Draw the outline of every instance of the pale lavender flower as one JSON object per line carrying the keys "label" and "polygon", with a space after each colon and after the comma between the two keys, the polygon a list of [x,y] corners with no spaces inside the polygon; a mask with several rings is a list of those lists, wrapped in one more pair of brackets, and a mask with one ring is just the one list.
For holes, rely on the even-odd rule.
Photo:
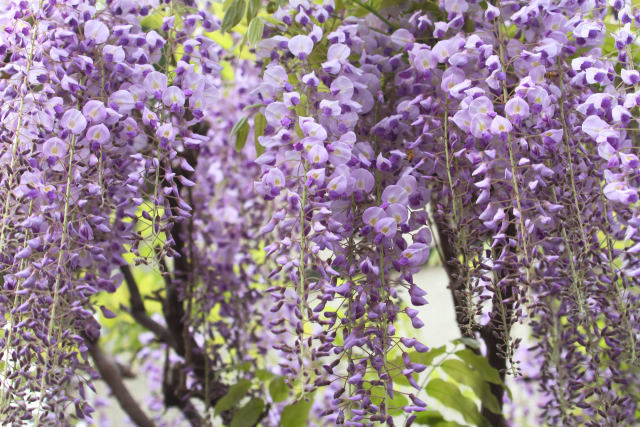
{"label": "pale lavender flower", "polygon": [[288,49],[293,55],[301,60],[305,60],[306,58],[311,52],[313,48],[314,44],[313,40],[309,36],[303,35],[297,35],[288,40]]}
{"label": "pale lavender flower", "polygon": [[165,105],[169,107],[173,110],[184,106],[185,98],[183,91],[179,88],[175,86],[169,86],[162,94],[162,100]]}
{"label": "pale lavender flower", "polygon": [[104,144],[110,137],[110,133],[108,129],[105,125],[101,123],[90,127],[87,131],[86,136],[90,143],[100,145]]}
{"label": "pale lavender flower", "polygon": [[91,40],[97,44],[101,44],[105,42],[109,37],[110,33],[108,28],[103,22],[96,20],[90,20],[84,23],[84,34],[87,39]]}
{"label": "pale lavender flower", "polygon": [[107,112],[105,107],[102,101],[96,100],[88,100],[83,107],[82,112],[85,117],[92,123],[100,123],[104,121],[107,116]]}
{"label": "pale lavender flower", "polygon": [[507,116],[520,119],[525,118],[529,115],[529,106],[523,98],[517,96],[512,98],[506,103],[505,108],[505,112]]}
{"label": "pale lavender flower", "polygon": [[145,89],[148,94],[157,98],[160,98],[167,88],[168,79],[166,75],[157,71],[153,71],[146,76],[143,83]]}
{"label": "pale lavender flower", "polygon": [[63,114],[61,121],[61,125],[72,133],[77,135],[83,132],[87,125],[87,121],[81,112],[76,109],[69,109]]}
{"label": "pale lavender flower", "polygon": [[52,157],[56,159],[61,158],[65,156],[67,151],[67,145],[64,141],[57,137],[52,137],[45,141],[43,145],[42,150],[43,154],[48,157]]}
{"label": "pale lavender flower", "polygon": [[109,106],[119,113],[124,114],[131,112],[135,106],[135,101],[133,96],[130,91],[126,90],[118,90],[112,94],[109,98]]}

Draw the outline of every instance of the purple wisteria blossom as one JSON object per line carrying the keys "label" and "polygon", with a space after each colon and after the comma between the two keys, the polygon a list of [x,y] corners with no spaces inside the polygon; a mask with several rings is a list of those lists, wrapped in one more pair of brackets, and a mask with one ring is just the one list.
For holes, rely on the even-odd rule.
{"label": "purple wisteria blossom", "polygon": [[[292,408],[312,413],[306,424],[355,426],[428,424],[437,417],[430,401],[463,407],[466,424],[506,426],[506,376],[535,381],[539,425],[634,425],[638,423],[638,373],[640,238],[637,112],[640,105],[637,36],[640,14],[630,0],[441,0],[437,2],[229,1],[221,9],[189,0],[5,1],[0,6],[0,314],[0,419],[6,425],[71,425],[80,420],[95,422],[87,391],[101,375],[136,425],[166,425],[165,409],[175,407],[190,425],[280,425]],[[435,350],[426,346],[434,327],[421,319],[420,310],[430,308],[430,284],[417,284],[414,275],[437,256],[447,275],[462,339]],[[99,342],[111,323],[126,317],[136,321],[131,331],[140,365],[150,384],[149,397],[141,406],[128,395],[120,377],[126,371],[103,354]],[[526,322],[533,345],[523,347],[512,328]],[[151,290],[136,285],[142,271],[154,276]],[[474,385],[459,390],[469,376]]]}

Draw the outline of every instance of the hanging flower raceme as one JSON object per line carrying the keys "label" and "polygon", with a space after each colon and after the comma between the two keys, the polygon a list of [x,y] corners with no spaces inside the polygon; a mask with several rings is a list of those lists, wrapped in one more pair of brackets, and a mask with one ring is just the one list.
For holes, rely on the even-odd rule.
{"label": "hanging flower raceme", "polygon": [[[84,400],[70,397],[68,384],[79,379],[75,371],[88,368],[86,340],[95,341],[100,333],[89,298],[100,291],[114,292],[122,280],[116,269],[124,263],[125,245],[130,245],[136,254],[144,256],[144,245],[162,253],[168,251],[171,240],[158,244],[161,233],[166,233],[170,222],[190,217],[179,188],[191,185],[189,180],[170,171],[178,153],[188,147],[192,132],[176,131],[196,124],[210,104],[220,66],[211,41],[199,41],[197,61],[186,54],[174,65],[164,56],[163,46],[185,44],[192,34],[164,28],[162,33],[143,30],[139,20],[149,12],[147,7],[123,8],[116,2],[99,11],[89,2],[40,2],[36,4],[10,2],[2,6],[2,20],[13,24],[0,38],[4,58],[12,58],[2,66],[3,125],[0,161],[3,190],[0,195],[2,223],[0,227],[1,269],[4,285],[0,309],[6,321],[1,345],[3,361],[1,408],[6,423],[35,418],[37,422],[67,422],[67,405],[75,402],[75,417],[86,418],[92,411]],[[139,235],[134,227],[140,214],[152,231]],[[207,72],[194,73],[195,63]]]}
{"label": "hanging flower raceme", "polygon": [[[262,197],[254,192],[253,183],[260,171],[259,165],[255,163],[256,153],[252,144],[247,144],[243,151],[238,152],[232,132],[235,123],[245,114],[244,108],[256,104],[257,100],[251,91],[259,82],[257,71],[248,61],[237,61],[234,81],[223,81],[221,90],[228,91],[224,99],[208,107],[206,114],[211,126],[198,152],[197,165],[183,161],[181,169],[193,172],[192,179],[199,184],[193,189],[189,189],[189,206],[193,206],[193,234],[185,229],[183,233],[185,241],[193,240],[193,263],[201,285],[194,288],[191,298],[195,304],[200,303],[203,317],[192,321],[193,329],[201,328],[203,336],[221,335],[235,360],[220,360],[221,364],[241,363],[252,360],[250,352],[257,350],[266,355],[272,342],[261,319],[269,315],[263,311],[263,300],[270,298],[262,292],[266,286],[267,266],[258,264],[256,258],[262,256],[261,251],[265,244],[264,237],[258,235],[264,215],[265,206]],[[218,312],[221,319],[210,323],[203,314],[213,312]],[[248,133],[246,139],[253,140],[253,134]]]}
{"label": "hanging flower raceme", "polygon": [[[552,423],[581,423],[584,418],[568,409],[578,406],[603,416],[605,406],[616,419],[633,419],[631,401],[613,403],[615,389],[633,381],[628,367],[635,361],[636,326],[628,308],[638,303],[633,288],[636,261],[613,246],[615,241],[633,240],[636,191],[628,174],[634,174],[636,159],[625,124],[632,120],[628,107],[634,104],[633,88],[617,85],[618,80],[633,86],[633,70],[626,64],[617,81],[615,62],[627,60],[624,12],[620,13],[621,30],[615,35],[618,60],[604,60],[599,46],[607,32],[602,22],[606,8],[600,8],[591,20],[578,18],[584,7],[560,1],[543,7],[537,2],[508,3],[485,6],[474,5],[449,11],[450,24],[436,23],[434,36],[440,40],[433,46],[413,44],[409,57],[417,77],[440,78],[442,93],[419,92],[428,102],[420,101],[422,133],[415,142],[436,166],[427,172],[434,175],[435,219],[443,239],[458,238],[448,244],[445,258],[464,261],[450,267],[466,290],[458,294],[469,333],[482,335],[483,328],[476,326],[476,304],[490,300],[488,323],[501,327],[501,354],[512,364],[515,344],[509,336],[513,320],[530,318],[538,344],[537,353],[544,362],[540,377],[544,390],[561,399],[550,397],[542,414]],[[476,31],[462,38],[454,25],[456,12],[464,12],[464,20],[474,19]],[[613,374],[603,365],[602,358],[621,361]],[[509,30],[521,35],[525,43],[506,37]],[[603,338],[612,346],[604,349],[595,344]],[[613,331],[613,324],[622,321],[626,326]],[[607,328],[596,326],[606,318]],[[590,50],[575,54],[584,45]],[[435,62],[444,64],[433,71]]]}
{"label": "hanging flower raceme", "polygon": [[[389,404],[394,394],[393,376],[404,375],[417,387],[411,373],[421,370],[407,359],[403,370],[390,364],[391,348],[427,350],[426,346],[413,339],[397,336],[395,324],[399,316],[406,316],[417,329],[423,326],[413,309],[401,307],[400,295],[407,293],[415,306],[426,304],[425,294],[412,280],[412,275],[428,258],[431,239],[424,208],[429,195],[418,187],[419,175],[413,172],[418,160],[407,156],[396,126],[402,115],[395,116],[395,106],[381,101],[379,108],[374,108],[374,98],[383,96],[382,84],[397,67],[384,64],[382,53],[398,47],[396,40],[359,26],[342,26],[323,38],[320,17],[328,11],[333,12],[333,4],[327,3],[321,6],[298,4],[282,9],[283,18],[303,15],[311,18],[297,22],[304,34],[289,37],[278,35],[261,42],[258,51],[267,61],[263,81],[257,91],[265,103],[266,132],[257,139],[267,150],[258,160],[264,167],[262,179],[256,183],[256,190],[280,207],[263,231],[276,230],[283,238],[281,243],[274,243],[265,249],[283,266],[273,273],[292,284],[270,288],[276,299],[276,310],[287,306],[294,309],[298,319],[292,324],[295,343],[277,346],[290,355],[292,383],[303,395],[322,385],[332,383],[332,408],[323,413],[340,424],[359,425],[365,422],[390,420],[390,411],[400,409]],[[350,54],[356,52],[366,59],[359,63],[349,61]],[[406,104],[400,106],[410,116],[416,108]],[[348,36],[350,45],[343,43]]]}
{"label": "hanging flower raceme", "polygon": [[[0,312],[2,316],[0,410],[6,423],[70,423],[68,406],[75,405],[75,418],[88,419],[93,409],[84,401],[82,371],[90,373],[88,348],[101,334],[90,299],[100,291],[113,292],[120,284],[125,251],[159,268],[166,282],[163,310],[172,339],[153,347],[167,352],[166,368],[190,384],[188,396],[203,399],[206,410],[227,391],[210,372],[230,364],[253,364],[255,352],[279,358],[273,373],[285,376],[298,400],[323,390],[321,416],[338,425],[394,424],[394,417],[405,414],[410,424],[427,406],[418,395],[426,366],[415,361],[429,349],[413,333],[427,328],[417,314],[429,296],[413,279],[436,244],[449,277],[462,335],[483,341],[501,373],[520,374],[518,339],[512,338],[512,325],[526,321],[532,329],[539,390],[545,402],[540,414],[546,423],[568,425],[633,424],[637,397],[638,283],[638,166],[635,118],[640,97],[634,38],[640,20],[629,1],[443,1],[423,12],[404,2],[383,13],[355,1],[365,15],[349,16],[333,2],[292,1],[279,5],[254,52],[258,63],[231,59],[236,79],[223,78],[219,59],[225,52],[210,34],[220,28],[219,20],[190,2],[44,1],[5,2],[0,8],[0,126]],[[268,419],[277,419],[282,407],[273,404]],[[226,352],[219,352],[218,338],[224,339]],[[70,391],[79,382],[79,398]]]}
{"label": "hanging flower raceme", "polygon": [[[583,7],[559,1],[543,8],[537,3],[479,5],[463,1],[444,5],[450,22],[433,22],[433,16],[414,15],[388,38],[357,24],[340,26],[324,38],[310,39],[321,21],[289,19],[294,16],[322,16],[321,8],[295,2],[279,11],[284,22],[295,26],[298,35],[287,37],[287,30],[262,42],[258,50],[267,61],[263,83],[258,90],[266,104],[267,130],[261,140],[268,151],[262,158],[267,166],[258,190],[298,213],[300,200],[304,215],[288,217],[285,207],[264,230],[269,231],[280,221],[279,231],[300,244],[293,250],[304,253],[297,265],[289,244],[283,266],[317,265],[325,282],[310,284],[320,301],[306,319],[321,324],[312,313],[323,313],[329,319],[328,332],[338,324],[344,338],[341,346],[334,341],[334,353],[347,353],[347,361],[364,348],[369,356],[348,364],[345,385],[335,393],[334,404],[348,412],[332,411],[336,421],[357,425],[374,412],[386,413],[379,400],[371,408],[364,385],[370,368],[392,396],[386,359],[393,337],[393,321],[401,311],[393,300],[404,283],[412,284],[409,267],[418,267],[425,259],[431,239],[424,226],[431,220],[422,207],[429,201],[441,239],[448,240],[445,256],[455,284],[459,318],[465,334],[483,337],[484,326],[497,328],[501,342],[496,349],[512,372],[518,372],[511,324],[530,318],[539,343],[538,352],[545,364],[541,378],[550,391],[570,387],[572,394],[564,401],[554,400],[543,413],[550,420],[570,420],[567,410],[581,400],[601,406],[615,395],[609,390],[631,382],[628,362],[635,360],[635,327],[628,307],[637,303],[632,288],[637,262],[613,246],[616,240],[634,239],[635,157],[624,125],[633,119],[629,109],[636,105],[634,70],[624,66],[618,78],[629,87],[616,85],[615,61],[603,60],[598,47],[606,34],[601,11],[590,20],[575,18]],[[618,60],[628,61],[629,12],[619,4],[621,28],[615,35]],[[595,326],[599,319],[624,319],[626,327],[616,332]],[[615,358],[624,353],[615,375],[604,371],[600,357]],[[411,284],[409,294],[414,305],[426,303],[422,290]],[[298,288],[297,303],[312,308],[306,288]],[[317,246],[327,251],[314,264],[306,251]],[[325,362],[325,370],[338,377],[342,365]],[[586,375],[595,378],[596,387],[571,380]],[[461,33],[462,24],[474,19],[475,32]],[[340,399],[343,394],[363,403],[360,409]],[[523,36],[528,46],[506,36],[509,30]],[[601,350],[595,343],[606,336],[613,347]],[[632,412],[616,405],[615,416],[625,418]],[[564,359],[553,359],[558,347],[567,352]],[[393,52],[408,52],[408,64]],[[415,41],[426,36],[436,38],[428,44]],[[345,298],[343,312],[332,304]],[[576,55],[582,45],[594,50]],[[413,243],[407,244],[402,236],[413,235]],[[488,310],[490,316],[480,319],[479,311]],[[385,416],[372,415],[370,420],[385,420]],[[559,221],[558,215],[569,215],[569,221]],[[575,374],[555,374],[563,369]],[[413,326],[422,326],[414,315]]]}

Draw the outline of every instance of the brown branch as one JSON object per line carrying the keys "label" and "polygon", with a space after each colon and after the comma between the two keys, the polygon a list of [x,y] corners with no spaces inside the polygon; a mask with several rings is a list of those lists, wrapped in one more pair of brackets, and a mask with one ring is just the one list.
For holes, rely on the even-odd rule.
{"label": "brown branch", "polygon": [[[492,312],[490,316],[490,321],[480,330],[480,334],[486,345],[488,363],[499,372],[501,379],[504,383],[507,365],[506,355],[502,345],[509,340],[509,336],[503,336],[509,332],[507,330],[501,335],[502,329],[498,321],[501,315],[500,311],[504,310],[506,318],[505,320],[509,328],[512,322],[514,306],[513,298],[513,286],[507,286],[501,300],[499,300],[495,294],[492,303]],[[490,422],[492,426],[499,427],[506,427],[507,423],[503,414],[495,414],[490,411],[483,404],[481,412]],[[512,210],[508,210],[509,224],[506,229],[506,233],[505,242],[517,237],[517,230],[514,222],[515,220]],[[490,384],[490,389],[492,393],[497,399],[499,407],[502,413],[504,390],[503,386],[495,384]],[[511,272],[511,268],[505,267],[499,271],[496,286],[500,286],[499,281],[507,277]],[[508,243],[496,246],[498,254]],[[507,249],[513,252],[513,248]],[[505,300],[512,302],[504,303]]]}
{"label": "brown branch", "polygon": [[97,341],[93,342],[85,336],[86,343],[95,365],[101,377],[107,384],[122,409],[138,427],[155,427],[155,423],[147,416],[132,396],[124,383],[120,374],[120,370],[115,362],[110,359],[102,352]]}
{"label": "brown branch", "polygon": [[[436,217],[435,221],[443,260],[443,265],[449,278],[449,285],[455,308],[457,324],[462,336],[475,337],[467,332],[463,325],[466,323],[464,305],[464,301],[458,296],[463,285],[460,281],[460,272],[458,266],[458,253],[452,243],[454,238],[451,230],[444,221]],[[493,319],[497,319],[499,307],[494,303],[492,309],[492,320],[479,331],[481,339],[485,342],[487,353],[486,357],[490,365],[498,371],[502,380],[504,381],[506,368],[506,361],[503,353],[500,349],[501,342],[498,327]],[[481,412],[493,427],[506,427],[507,423],[503,413],[495,414],[482,404]],[[496,397],[500,409],[502,412],[504,389],[501,385],[489,384],[491,393]],[[506,311],[511,314],[512,308],[509,304]],[[479,353],[477,349],[466,346],[472,351]],[[504,296],[509,299],[511,294]],[[507,234],[513,231],[508,229]]]}
{"label": "brown branch", "polygon": [[121,267],[121,271],[123,274],[129,291],[131,308],[127,310],[132,317],[141,325],[155,334],[155,335],[160,341],[164,342],[175,349],[177,345],[173,337],[166,328],[152,319],[147,315],[143,300],[138,287],[129,266],[126,265]]}
{"label": "brown branch", "polygon": [[[185,322],[186,314],[183,303],[183,297],[180,293],[179,285],[184,285],[185,290],[192,280],[192,268],[186,244],[183,237],[184,227],[180,221],[175,221],[171,225],[168,235],[172,244],[171,249],[178,255],[173,257],[173,279],[171,278],[166,262],[161,263],[165,280],[165,298],[163,302],[163,312],[169,331],[176,343],[176,351],[182,356],[189,355],[196,342],[186,328]],[[172,215],[178,216],[180,208],[178,202],[178,195],[168,198],[169,208]],[[190,164],[195,165],[197,157],[195,149],[187,149],[181,154]],[[162,166],[163,185],[170,185],[166,178],[167,169]],[[183,187],[181,183],[176,182],[177,194],[181,193]],[[179,168],[175,172],[180,175],[188,175]]]}
{"label": "brown branch", "polygon": [[[493,318],[481,331],[481,335],[486,345],[487,351],[487,360],[491,366],[498,370],[501,379],[504,383],[506,368],[506,360],[504,356],[504,352],[500,350],[501,341],[499,335],[495,333],[499,328],[495,324]],[[489,385],[491,393],[496,397],[501,414],[496,414],[491,411],[484,405],[482,405],[481,414],[488,419],[491,425],[495,427],[505,427],[508,425],[502,412],[503,406],[504,386],[491,383]],[[492,311],[496,314],[497,309],[494,304]]]}
{"label": "brown branch", "polygon": [[[204,426],[207,422],[189,400],[194,397],[204,401],[207,406],[213,406],[228,392],[228,386],[219,381],[215,372],[208,372],[207,367],[215,366],[215,361],[209,359],[206,349],[199,346],[190,331],[187,316],[192,313],[189,305],[185,311],[184,301],[191,297],[191,288],[194,284],[194,278],[192,229],[185,227],[181,221],[173,221],[167,235],[173,255],[173,270],[171,275],[163,256],[161,259],[161,266],[165,284],[165,294],[162,303],[168,331],[175,341],[175,351],[184,358],[184,365],[169,366],[167,352],[163,380],[163,390],[165,405],[178,407],[193,426]],[[206,397],[202,391],[188,390],[185,381],[187,369],[195,375],[209,392]],[[179,215],[178,195],[183,191],[183,185],[176,181],[177,196],[168,198],[169,210],[174,217]],[[188,149],[180,154],[193,168],[197,165],[197,150]],[[207,135],[208,125],[189,128],[196,134]],[[190,178],[192,174],[177,167],[175,173]],[[169,185],[165,177],[167,170],[163,167],[162,177],[163,185]],[[224,419],[225,424],[230,423],[231,419]]]}
{"label": "brown branch", "polygon": [[192,426],[197,427],[204,426],[205,422],[191,402],[187,394],[185,382],[185,377],[182,366],[178,365],[170,366],[168,352],[165,355],[165,361],[162,388],[164,398],[164,402],[167,407],[178,407]]}
{"label": "brown branch", "polygon": [[180,409],[185,417],[190,423],[194,427],[198,427],[205,426],[205,418],[201,417],[197,410],[189,400],[185,400]]}
{"label": "brown branch", "polygon": [[[208,399],[211,407],[228,392],[228,386],[218,380],[215,373],[209,372],[208,378],[206,366],[215,366],[215,362],[210,360],[204,349],[199,346],[190,331],[186,322],[188,313],[184,306],[185,295],[193,280],[193,274],[188,244],[183,235],[187,233],[182,222],[174,221],[168,233],[169,240],[172,244],[172,250],[178,255],[173,257],[173,274],[169,274],[166,262],[162,262],[163,276],[165,280],[165,297],[162,302],[163,306],[163,313],[166,320],[168,331],[176,343],[175,351],[184,358],[185,364],[200,381],[204,384],[208,382],[210,394],[206,397],[190,390],[191,396],[196,397],[204,401]],[[187,149],[181,154],[194,168],[197,163],[197,150]],[[177,197],[169,197],[168,201],[171,214],[178,216],[179,207]],[[179,390],[187,391],[179,380],[170,380],[167,385],[175,392]],[[180,401],[170,398],[171,405],[180,407],[184,400],[181,396]],[[175,172],[190,178],[190,175],[178,168]],[[179,181],[176,184],[179,195],[183,187]],[[164,177],[167,170],[163,168],[163,184],[169,184]],[[173,375],[174,379],[180,376]]]}
{"label": "brown branch", "polygon": [[[460,292],[463,286],[460,280],[460,273],[458,258],[458,254],[452,243],[454,239],[453,232],[441,218],[435,216],[434,221],[435,221],[441,253],[443,258],[441,260],[449,279],[449,286],[454,304],[457,324],[461,335],[465,337],[474,338],[463,325],[466,323],[464,305],[464,299],[460,297]],[[467,348],[476,351],[469,347]]]}

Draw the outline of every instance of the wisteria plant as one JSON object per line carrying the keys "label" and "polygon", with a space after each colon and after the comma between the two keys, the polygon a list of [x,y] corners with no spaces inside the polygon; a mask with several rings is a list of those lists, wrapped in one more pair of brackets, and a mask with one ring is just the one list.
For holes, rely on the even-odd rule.
{"label": "wisteria plant", "polygon": [[[640,423],[640,203],[638,199],[640,134],[636,114],[640,114],[640,12],[630,0],[264,0],[0,0],[0,418],[2,425],[110,425],[95,386],[100,379],[134,425],[252,426],[371,425],[495,426],[524,425],[509,386],[528,394],[533,426],[625,426]],[[425,310],[439,310],[415,276],[430,261],[446,269],[461,339],[430,349],[428,336],[440,333],[419,318]],[[134,396],[124,379],[137,373],[149,382],[146,396]]]}

